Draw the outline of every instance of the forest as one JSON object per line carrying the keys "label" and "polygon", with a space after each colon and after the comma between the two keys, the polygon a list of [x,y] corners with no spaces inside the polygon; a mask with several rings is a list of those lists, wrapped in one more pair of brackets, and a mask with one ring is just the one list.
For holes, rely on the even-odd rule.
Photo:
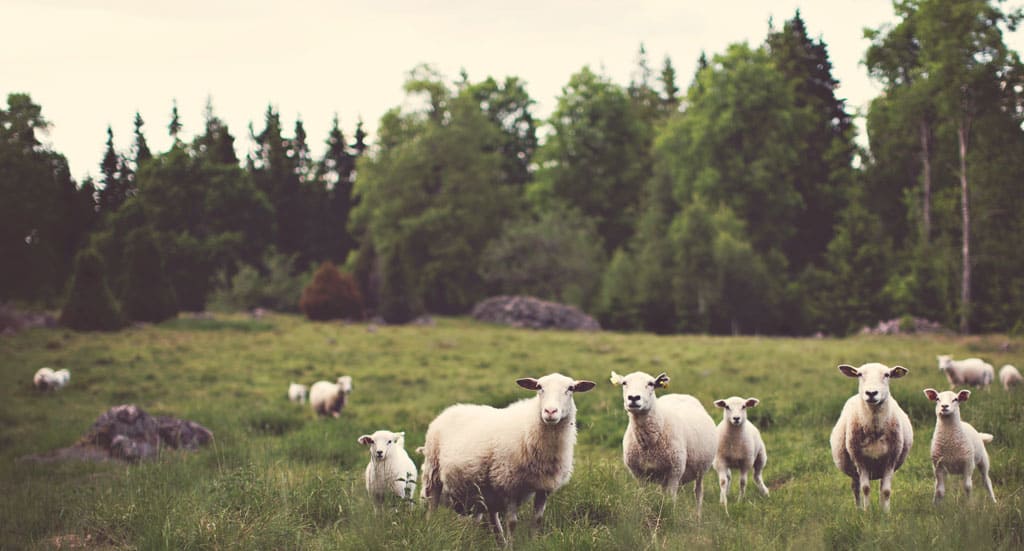
{"label": "forest", "polygon": [[410,101],[383,114],[372,138],[358,124],[348,136],[336,119],[318,159],[300,120],[288,130],[273,105],[247,131],[253,146],[240,157],[234,134],[207,103],[204,128],[187,138],[174,105],[166,128],[174,142],[168,151],[151,151],[144,135],[154,129],[136,112],[134,136],[117,141],[109,128],[97,178],[75,181],[62,154],[39,141],[50,123],[28,93],[10,93],[0,120],[0,300],[69,309],[77,289],[89,289],[89,301],[112,302],[122,319],[152,321],[213,307],[298,310],[298,294],[316,265],[330,261],[355,278],[367,315],[400,324],[425,313],[461,316],[483,297],[521,293],[577,305],[610,329],[662,333],[845,335],[883,319],[919,316],[963,333],[1024,331],[1024,81],[1024,64],[1003,39],[1022,19],[1021,10],[1004,10],[1001,1],[900,0],[893,23],[865,31],[864,69],[884,89],[864,113],[866,140],[857,140],[854,115],[837,95],[825,38],[814,39],[800,13],[769,28],[760,44],[739,43],[698,59],[691,77],[679,75],[671,58],[651,62],[641,44],[631,82],[622,85],[586,66],[569,76],[550,118],[539,121],[525,83],[517,76],[448,79],[426,64],[411,69],[404,87]]}

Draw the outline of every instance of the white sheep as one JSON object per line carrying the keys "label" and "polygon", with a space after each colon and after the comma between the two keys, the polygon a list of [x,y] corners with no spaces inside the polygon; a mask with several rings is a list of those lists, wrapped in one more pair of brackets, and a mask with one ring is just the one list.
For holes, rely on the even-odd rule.
{"label": "white sheep", "polygon": [[1012,387],[1020,385],[1024,382],[1024,378],[1014,365],[1007,364],[1002,367],[999,372],[999,379],[1005,390],[1009,391]]}
{"label": "white sheep", "polygon": [[312,409],[318,414],[325,416],[330,415],[336,418],[340,416],[340,412],[346,404],[352,389],[352,376],[343,376],[338,378],[336,383],[325,381],[317,381],[309,388],[309,398]]}
{"label": "white sheep", "polygon": [[628,413],[629,421],[623,439],[623,460],[635,478],[658,483],[675,499],[680,485],[693,481],[698,519],[701,515],[703,496],[702,478],[712,465],[716,455],[718,441],[714,422],[699,400],[690,395],[672,394],[656,397],[655,389],[667,387],[670,379],[664,372],[655,378],[641,371],[622,376],[612,371],[611,383],[622,386],[624,408]]}
{"label": "white sheep", "polygon": [[884,510],[889,511],[894,472],[904,463],[913,443],[913,430],[909,418],[890,394],[889,385],[891,379],[905,376],[909,371],[901,366],[888,367],[879,363],[868,363],[857,368],[845,364],[837,367],[845,376],[858,379],[858,393],[847,400],[830,437],[831,450],[834,462],[839,469],[851,478],[851,485],[857,506],[867,510],[871,480],[880,480],[880,500]]}
{"label": "white sheep", "polygon": [[307,398],[309,389],[307,385],[291,382],[288,388],[288,399],[293,402],[304,404]]}
{"label": "white sheep", "polygon": [[370,460],[365,471],[365,480],[367,492],[378,503],[382,502],[390,496],[396,496],[404,500],[413,501],[417,477],[417,470],[415,464],[404,448],[405,432],[393,432],[385,430],[378,430],[372,434],[359,437],[358,442],[369,447]]}
{"label": "white sheep", "polygon": [[[576,440],[576,407],[573,394],[591,390],[596,384],[590,381],[577,380],[555,373],[537,379],[523,378],[515,381],[520,387],[536,391],[536,396],[518,401],[500,409],[483,405],[456,404],[445,409],[428,427],[424,449],[422,496],[432,511],[441,503],[461,514],[487,514],[487,519],[499,542],[509,542],[518,521],[518,507],[534,494],[534,524],[540,527],[548,496],[569,482],[573,468],[573,453]],[[502,529],[502,515],[508,530]]]}
{"label": "white sheep", "polygon": [[969,390],[961,390],[958,394],[951,391],[938,392],[930,388],[923,391],[929,400],[936,402],[936,425],[931,447],[931,455],[935,479],[934,503],[938,504],[945,494],[945,474],[962,474],[965,495],[969,496],[972,488],[972,477],[975,466],[980,470],[986,488],[992,501],[996,502],[989,473],[990,462],[984,444],[992,441],[993,435],[986,433],[980,433],[970,424],[961,420],[959,408],[961,403],[966,402],[971,394]]}
{"label": "white sheep", "polygon": [[995,375],[994,369],[992,365],[978,358],[970,358],[962,360],[953,360],[951,355],[937,355],[939,369],[945,373],[952,389],[959,385],[966,385],[986,387],[993,382]]}
{"label": "white sheep", "polygon": [[71,374],[68,369],[61,369],[53,372],[53,386],[54,390],[58,390],[66,386],[70,381]]}
{"label": "white sheep", "polygon": [[67,385],[70,380],[70,372],[66,369],[62,369],[55,371],[48,367],[42,367],[34,374],[33,383],[36,389],[44,391],[53,390],[58,390]]}
{"label": "white sheep", "polygon": [[731,469],[740,469],[740,500],[744,497],[749,471],[753,470],[755,484],[763,495],[768,495],[769,491],[762,478],[762,472],[767,460],[766,448],[758,428],[747,421],[747,409],[758,406],[759,402],[757,398],[742,398],[734,396],[726,399],[721,399],[714,402],[717,407],[723,409],[723,419],[717,427],[717,451],[713,466],[719,475],[720,495],[720,502],[727,507],[727,496],[731,480]]}

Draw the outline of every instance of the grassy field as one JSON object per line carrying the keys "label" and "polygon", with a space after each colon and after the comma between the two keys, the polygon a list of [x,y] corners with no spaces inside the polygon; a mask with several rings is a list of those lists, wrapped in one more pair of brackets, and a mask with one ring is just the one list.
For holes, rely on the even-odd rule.
{"label": "grassy field", "polygon": [[[163,549],[494,549],[494,539],[484,526],[445,510],[427,517],[423,506],[374,512],[361,480],[368,457],[356,438],[377,429],[404,430],[409,451],[422,444],[426,426],[445,406],[460,401],[501,405],[532,394],[515,386],[515,378],[557,372],[600,383],[595,391],[577,396],[580,432],[572,481],[549,500],[544,530],[532,535],[524,522],[514,541],[518,549],[926,549],[1020,549],[1024,544],[1024,412],[1021,399],[998,388],[976,392],[962,408],[963,418],[996,438],[988,447],[998,505],[988,502],[976,475],[974,496],[966,500],[955,477],[942,506],[932,506],[933,479],[928,450],[935,421],[932,405],[921,392],[924,387],[947,388],[934,356],[941,353],[982,356],[997,367],[1009,362],[1024,367],[1024,341],[1011,338],[1009,352],[1000,351],[1007,337],[859,337],[839,340],[535,332],[483,325],[460,319],[440,319],[435,326],[382,327],[372,332],[360,324],[309,323],[297,317],[273,315],[258,321],[239,316],[177,320],[109,335],[38,329],[0,339],[0,549],[45,549],[75,541],[92,548]],[[673,504],[657,487],[635,483],[621,461],[621,438],[627,421],[619,389],[608,384],[609,371],[669,372],[672,391],[696,395],[721,420],[711,401],[733,395],[759,397],[762,404],[750,414],[761,429],[770,455],[764,477],[773,493],[765,499],[753,492],[737,503],[735,480],[728,515],[719,507],[716,476],[706,476],[703,521],[695,522],[691,483]],[[880,513],[875,486],[869,512],[856,511],[847,478],[832,465],[827,438],[845,400],[856,391],[856,382],[841,376],[835,365],[870,361],[908,367],[911,375],[893,382],[893,393],[914,421],[915,444],[907,463],[896,473],[891,515]],[[160,459],[132,466],[112,462],[40,464],[17,459],[72,444],[108,406],[134,402],[153,414],[169,414],[197,421],[214,431],[216,444],[197,453],[165,453]],[[354,394],[339,420],[321,420],[284,397],[289,381],[310,382],[343,374],[354,376]],[[72,370],[71,385],[59,393],[43,395],[32,390],[31,375],[42,365]]]}

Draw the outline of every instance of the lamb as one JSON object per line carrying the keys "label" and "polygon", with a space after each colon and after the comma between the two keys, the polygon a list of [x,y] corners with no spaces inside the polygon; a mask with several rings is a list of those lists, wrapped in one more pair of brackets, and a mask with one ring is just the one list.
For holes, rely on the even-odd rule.
{"label": "lamb", "polygon": [[337,384],[326,381],[319,381],[310,386],[309,399],[312,408],[317,414],[325,416],[330,415],[336,418],[340,416],[340,412],[346,404],[352,389],[352,376],[342,376],[337,379]]}
{"label": "lamb", "polygon": [[954,361],[950,355],[937,355],[939,369],[944,372],[950,384],[950,390],[959,385],[966,385],[986,387],[993,382],[995,374],[992,365],[978,358],[971,358]]}
{"label": "lamb", "polygon": [[288,399],[293,402],[304,404],[307,398],[309,389],[307,385],[300,384],[293,382],[291,382],[288,389]]}
{"label": "lamb", "polygon": [[[427,429],[424,450],[422,498],[427,501],[430,511],[443,504],[462,514],[487,515],[487,520],[499,541],[507,543],[514,532],[518,519],[517,508],[534,494],[534,525],[540,528],[548,497],[568,482],[573,471],[573,453],[576,440],[576,406],[573,399],[574,394],[590,391],[596,385],[592,381],[574,380],[557,372],[540,378],[520,378],[515,383],[538,394],[500,409],[483,405],[457,404],[447,408],[431,422]],[[502,527],[503,515],[507,530]]]}
{"label": "lamb", "polygon": [[670,379],[665,372],[654,378],[647,373],[637,372],[622,376],[612,371],[611,384],[622,385],[624,407],[630,419],[623,438],[623,461],[636,479],[656,482],[675,499],[680,485],[693,481],[698,519],[701,515],[703,496],[702,478],[712,465],[716,455],[718,443],[714,421],[697,399],[690,395],[672,394],[655,397],[655,389],[667,387]]}
{"label": "lamb", "polygon": [[62,369],[55,371],[48,367],[42,367],[34,374],[33,383],[36,389],[43,391],[54,390],[58,390],[67,385],[70,380],[70,372],[66,369]]}
{"label": "lamb", "polygon": [[913,430],[909,418],[890,394],[889,385],[891,379],[906,376],[909,370],[901,366],[888,367],[879,363],[867,363],[858,368],[844,364],[837,367],[847,377],[858,378],[858,393],[847,400],[830,437],[832,456],[835,464],[840,470],[851,478],[851,486],[857,506],[867,510],[870,481],[880,479],[880,501],[884,511],[889,512],[893,476],[907,458],[913,442]]}
{"label": "lamb", "polygon": [[747,421],[747,409],[758,406],[759,402],[757,398],[734,397],[714,401],[715,406],[723,409],[723,419],[717,427],[717,451],[713,466],[718,473],[720,489],[720,503],[727,508],[727,496],[731,479],[731,469],[740,469],[740,500],[744,495],[749,471],[753,469],[755,483],[762,494],[767,496],[769,491],[762,478],[762,472],[767,460],[766,448],[757,427]]}
{"label": "lamb", "polygon": [[365,471],[365,480],[367,492],[377,503],[381,503],[391,495],[397,496],[404,500],[413,501],[417,477],[417,470],[415,464],[404,448],[405,432],[393,432],[385,430],[378,430],[372,434],[359,437],[358,442],[369,447],[370,460]]}
{"label": "lamb", "polygon": [[980,433],[969,423],[961,421],[959,408],[961,403],[966,402],[971,394],[970,390],[961,390],[958,394],[951,391],[938,392],[929,388],[923,391],[929,400],[936,402],[936,424],[931,446],[931,454],[935,479],[934,503],[938,505],[945,493],[945,474],[963,474],[964,493],[969,497],[972,487],[972,477],[975,466],[979,469],[990,497],[994,503],[996,502],[989,473],[990,462],[984,444],[993,441],[993,435],[986,433]]}
{"label": "lamb", "polygon": [[999,379],[1005,390],[1009,391],[1012,387],[1020,385],[1024,383],[1024,379],[1015,366],[1008,364],[1002,367],[999,372]]}

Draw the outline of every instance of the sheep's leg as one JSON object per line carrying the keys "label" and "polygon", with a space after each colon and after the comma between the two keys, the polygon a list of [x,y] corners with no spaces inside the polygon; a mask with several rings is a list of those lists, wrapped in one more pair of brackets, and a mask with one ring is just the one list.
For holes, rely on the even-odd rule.
{"label": "sheep's leg", "polygon": [[970,497],[973,485],[972,474],[973,476],[974,465],[969,463],[964,469],[963,473],[963,486],[965,497],[969,498]]}
{"label": "sheep's leg", "polygon": [[742,500],[745,496],[745,490],[747,485],[749,468],[745,465],[740,468],[739,493],[739,500]]}
{"label": "sheep's leg", "polygon": [[503,531],[499,512],[495,510],[490,510],[487,514],[488,521],[495,535],[498,544],[503,546],[507,545],[508,541]]}
{"label": "sheep's leg", "polygon": [[888,513],[890,509],[890,501],[892,490],[892,482],[894,475],[894,470],[890,468],[884,471],[880,484],[880,501],[884,512]]}
{"label": "sheep's leg", "polygon": [[860,492],[860,484],[858,478],[851,478],[851,486],[855,499],[856,508],[860,509],[862,506],[862,500]]}
{"label": "sheep's leg", "polygon": [[543,524],[543,516],[545,511],[547,498],[549,494],[545,491],[539,491],[535,493],[534,504],[534,509],[533,524],[536,529],[541,529]]}
{"label": "sheep's leg", "polygon": [[994,504],[998,501],[995,498],[991,480],[989,474],[989,466],[986,462],[982,462],[979,466],[980,471],[987,491]]}
{"label": "sheep's leg", "polygon": [[701,520],[703,496],[703,473],[698,473],[695,480],[694,494],[696,502],[696,516],[698,521]]}
{"label": "sheep's leg", "polygon": [[753,465],[754,473],[754,480],[760,492],[765,496],[769,495],[769,490],[763,480],[763,469],[766,463],[766,452],[762,449],[758,454]]}
{"label": "sheep's leg", "polygon": [[506,519],[505,523],[507,527],[507,539],[510,543],[514,536],[515,530],[518,524],[518,505],[515,503],[511,503],[506,514]]}
{"label": "sheep's leg", "polygon": [[936,506],[940,503],[945,494],[945,470],[939,465],[934,465],[935,487],[933,502]]}
{"label": "sheep's leg", "polygon": [[727,496],[731,481],[731,471],[727,468],[719,471],[720,503],[725,507],[727,513]]}
{"label": "sheep's leg", "polygon": [[865,469],[858,469],[859,475],[859,479],[860,491],[862,495],[862,499],[858,501],[861,505],[863,510],[867,510],[869,506],[870,484],[869,475]]}

